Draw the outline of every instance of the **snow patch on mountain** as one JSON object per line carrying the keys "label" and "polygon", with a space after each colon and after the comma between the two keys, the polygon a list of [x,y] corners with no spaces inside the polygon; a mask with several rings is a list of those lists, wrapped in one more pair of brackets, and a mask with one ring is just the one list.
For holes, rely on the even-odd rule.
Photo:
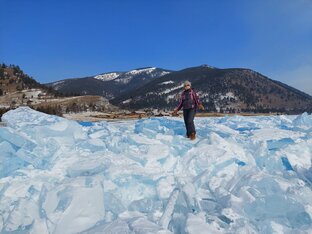
{"label": "snow patch on mountain", "polygon": [[178,102],[178,99],[176,94],[171,94],[173,95],[167,95],[166,99],[167,103],[170,102],[171,99],[177,99]]}
{"label": "snow patch on mountain", "polygon": [[229,99],[234,98],[232,99],[237,99],[237,98],[233,92],[228,92],[224,95],[220,94],[220,98],[221,100],[225,99]]}
{"label": "snow patch on mountain", "polygon": [[145,68],[132,70],[125,73],[114,80],[116,82],[127,84],[133,79],[137,77],[139,77],[144,80],[147,79],[159,77],[163,76],[170,73],[171,72],[163,71],[158,71],[156,67],[152,67],[150,68]]}
{"label": "snow patch on mountain", "polygon": [[59,81],[52,83],[52,86],[55,90],[59,90],[65,82],[65,80],[61,80],[63,81]]}
{"label": "snow patch on mountain", "polygon": [[128,74],[135,75],[144,73],[146,74],[149,74],[156,70],[156,67],[151,67],[149,68],[135,69],[125,73]]}
{"label": "snow patch on mountain", "polygon": [[112,72],[110,73],[106,73],[95,76],[93,77],[96,79],[98,79],[104,81],[110,81],[115,79],[121,75],[122,74],[124,73],[116,72]]}
{"label": "snow patch on mountain", "polygon": [[175,86],[171,88],[166,89],[159,93],[159,95],[167,94],[179,89],[181,89],[183,87],[183,83],[182,85]]}
{"label": "snow patch on mountain", "polygon": [[124,104],[130,103],[132,100],[132,99],[128,99],[122,102]]}
{"label": "snow patch on mountain", "polygon": [[165,71],[161,71],[160,74],[160,76],[163,76],[171,73],[172,72]]}
{"label": "snow patch on mountain", "polygon": [[165,85],[174,83],[174,81],[170,80],[171,81],[166,81],[159,84],[157,85]]}

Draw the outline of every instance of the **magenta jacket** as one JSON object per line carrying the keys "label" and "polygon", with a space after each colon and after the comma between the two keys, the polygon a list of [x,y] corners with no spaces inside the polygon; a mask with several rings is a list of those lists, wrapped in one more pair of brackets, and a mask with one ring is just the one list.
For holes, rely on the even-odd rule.
{"label": "magenta jacket", "polygon": [[[196,108],[200,105],[201,105],[201,103],[197,94],[193,89],[190,89],[190,91],[188,90],[184,90],[181,95],[180,101],[178,107],[174,110],[179,111],[183,106],[183,109]],[[190,92],[190,95],[185,95],[187,94],[185,93]],[[188,96],[190,97],[190,100],[187,99]],[[190,103],[191,100],[191,105]]]}

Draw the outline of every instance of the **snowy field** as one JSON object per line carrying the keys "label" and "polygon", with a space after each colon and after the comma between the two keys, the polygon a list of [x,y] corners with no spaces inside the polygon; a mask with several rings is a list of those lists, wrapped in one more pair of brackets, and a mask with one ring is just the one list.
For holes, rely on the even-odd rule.
{"label": "snowy field", "polygon": [[79,123],[54,116],[48,115],[23,107],[6,113],[3,118],[8,127],[0,127],[0,233],[144,233],[312,233],[312,166],[312,116],[305,114],[298,116],[245,117],[196,118],[198,140],[192,141],[185,138],[184,125],[181,118],[157,118],[118,122]]}

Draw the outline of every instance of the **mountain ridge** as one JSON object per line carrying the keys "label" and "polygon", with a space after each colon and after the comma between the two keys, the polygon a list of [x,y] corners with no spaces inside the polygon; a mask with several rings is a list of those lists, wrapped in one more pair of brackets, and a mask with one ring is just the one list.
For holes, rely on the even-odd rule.
{"label": "mountain ridge", "polygon": [[55,82],[51,82],[45,85],[53,88],[58,91],[65,94],[75,93],[83,95],[100,95],[104,96],[109,99],[113,99],[114,98],[122,93],[127,92],[142,86],[146,84],[151,80],[162,76],[171,72],[170,70],[154,67],[144,67],[122,72],[118,71],[101,73],[97,75],[80,78],[73,78],[60,80]]}
{"label": "mountain ridge", "polygon": [[200,97],[210,111],[224,112],[225,111],[230,113],[262,111],[267,112],[277,111],[284,112],[300,112],[311,108],[312,100],[311,96],[303,92],[281,82],[273,80],[255,71],[245,68],[213,68],[213,69],[203,66],[199,66],[184,69],[169,74],[152,81],[143,87],[137,89],[133,92],[122,95],[117,98],[112,100],[112,103],[124,108],[126,107],[135,109],[142,108],[151,108],[170,109],[174,108],[179,98],[182,88],[182,84],[184,80],[190,80],[193,87],[197,90]]}
{"label": "mountain ridge", "polygon": [[[89,77],[65,79],[50,83],[47,88],[34,80],[30,79],[30,83],[34,82],[38,85],[59,94],[70,96],[85,95],[96,95],[104,98],[114,105],[122,109],[136,110],[149,109],[171,110],[177,105],[181,93],[183,89],[182,87],[184,80],[190,80],[193,86],[197,91],[206,108],[206,111],[213,112],[229,113],[250,112],[259,112],[300,113],[306,111],[311,112],[312,108],[312,96],[281,82],[269,78],[256,71],[246,68],[218,68],[203,64],[205,65],[190,67],[175,71],[154,67],[146,67],[120,72],[108,72]],[[20,70],[18,65],[14,72],[18,75]],[[20,94],[21,97],[16,97],[17,100],[21,99],[26,95]],[[19,81],[14,80],[10,83],[18,84]],[[0,96],[3,94],[3,88],[1,88]]]}

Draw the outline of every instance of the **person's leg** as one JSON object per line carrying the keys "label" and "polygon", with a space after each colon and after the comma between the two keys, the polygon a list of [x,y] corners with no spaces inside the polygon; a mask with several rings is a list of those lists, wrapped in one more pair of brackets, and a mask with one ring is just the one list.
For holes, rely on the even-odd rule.
{"label": "person's leg", "polygon": [[196,134],[196,131],[194,123],[194,118],[196,113],[196,109],[194,108],[192,109],[190,109],[189,114],[189,129],[190,127],[189,131],[190,135],[192,133]]}
{"label": "person's leg", "polygon": [[186,134],[188,138],[190,135],[189,136],[190,133],[188,131],[188,112],[190,112],[186,109],[183,109],[183,113],[184,121],[186,130]]}
{"label": "person's leg", "polygon": [[194,123],[194,119],[196,111],[195,109],[190,109],[189,116],[188,118],[189,122],[188,124],[189,128],[190,139],[192,140],[196,139],[196,132]]}
{"label": "person's leg", "polygon": [[194,132],[193,115],[192,110],[194,109],[187,109],[185,110],[186,112],[186,119],[185,117],[186,125],[185,123],[187,131],[187,136],[190,137],[192,132]]}

